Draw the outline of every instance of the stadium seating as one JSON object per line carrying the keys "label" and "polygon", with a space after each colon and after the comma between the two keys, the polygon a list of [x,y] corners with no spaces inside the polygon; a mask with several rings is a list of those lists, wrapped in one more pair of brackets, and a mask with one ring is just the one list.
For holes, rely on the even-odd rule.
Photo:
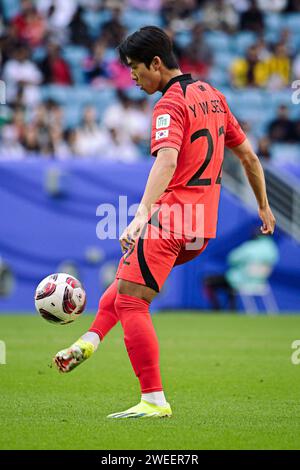
{"label": "stadium seating", "polygon": [[84,60],[89,54],[88,50],[84,47],[72,45],[64,46],[63,52],[63,56],[70,66],[72,76],[74,83],[82,84],[85,80],[83,71],[82,66]]}
{"label": "stadium seating", "polygon": [[56,85],[49,85],[41,87],[42,99],[47,100],[51,99],[61,105],[64,110],[64,122],[65,128],[77,126],[81,120],[83,108],[88,105],[92,105],[96,107],[98,117],[100,119],[108,105],[115,101],[115,88],[107,88],[99,90],[88,87],[84,85],[77,85],[72,87]]}
{"label": "stadium seating", "polygon": [[[124,10],[123,17],[123,22],[129,33],[133,32],[141,27],[145,25],[145,12],[135,9],[128,8]],[[155,13],[147,12],[146,16],[147,20],[147,24],[158,26],[162,26],[162,21],[161,16]]]}
{"label": "stadium seating", "polygon": [[111,17],[111,15],[108,11],[102,12],[97,12],[90,10],[86,10],[83,15],[83,19],[89,29],[89,32],[92,37],[97,38],[101,32],[102,25],[107,21],[109,21]]}
{"label": "stadium seating", "polygon": [[12,18],[18,14],[20,7],[20,0],[2,0],[2,5],[4,16],[8,20]]}
{"label": "stadium seating", "polygon": [[[288,106],[291,119],[300,119],[299,108],[291,103],[291,89],[271,91],[248,88],[244,90],[237,90],[232,87],[230,77],[230,67],[235,58],[245,56],[246,50],[257,40],[258,35],[251,31],[239,31],[233,34],[229,34],[223,31],[206,31],[203,36],[212,52],[213,64],[209,72],[207,80],[220,89],[225,94],[232,109],[240,120],[249,122],[252,127],[251,132],[258,138],[265,134],[269,123],[276,116],[277,108],[282,104]],[[65,87],[54,85],[41,86],[41,95],[43,99],[53,99],[64,107],[65,127],[76,126],[80,123],[83,107],[92,102],[97,108],[100,118],[107,106],[115,100],[116,95],[113,89],[99,90],[84,86],[86,79],[83,68],[83,63],[89,52],[86,47],[71,44],[67,44],[62,46],[62,55],[69,65],[74,83],[73,87]],[[300,50],[300,13],[264,13],[265,27],[264,36],[267,42],[276,43],[282,31],[287,28],[290,32],[290,42],[295,54]],[[146,23],[159,26],[163,25],[162,15],[155,12],[145,12],[134,8],[126,7],[121,15],[121,20],[129,34]],[[92,39],[99,37],[103,24],[111,19],[113,13],[108,9],[98,11],[83,7],[83,20],[86,24]],[[274,153],[274,163],[278,164],[278,159],[285,161],[298,160],[295,145],[289,148],[275,145],[271,148]],[[20,11],[20,0],[2,0],[2,9],[5,19],[10,20]],[[191,30],[182,23],[183,27],[176,31],[175,37],[178,45],[183,48],[187,46],[191,40]],[[45,47],[38,47],[31,51],[33,60],[39,62],[45,57],[46,51]],[[113,48],[107,48],[105,55],[106,61],[112,61],[117,58],[117,51]],[[199,9],[190,15],[197,21],[203,20],[203,11]],[[127,91],[132,98],[138,98],[142,96],[139,90],[134,88]],[[155,101],[157,96],[149,99]]]}

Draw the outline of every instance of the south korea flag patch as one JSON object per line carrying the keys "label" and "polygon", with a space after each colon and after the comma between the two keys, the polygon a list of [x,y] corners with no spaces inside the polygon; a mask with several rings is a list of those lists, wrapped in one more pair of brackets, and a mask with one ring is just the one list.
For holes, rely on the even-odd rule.
{"label": "south korea flag patch", "polygon": [[156,120],[156,129],[159,129],[166,128],[170,126],[171,116],[168,114],[162,114],[164,115],[159,115]]}
{"label": "south korea flag patch", "polygon": [[156,132],[155,140],[160,140],[160,139],[168,137],[169,133],[169,130],[167,129],[159,131]]}

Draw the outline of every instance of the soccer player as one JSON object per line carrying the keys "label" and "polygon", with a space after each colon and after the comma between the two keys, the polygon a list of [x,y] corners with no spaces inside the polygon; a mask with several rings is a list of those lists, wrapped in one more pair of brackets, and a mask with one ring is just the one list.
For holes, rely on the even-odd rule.
{"label": "soccer player", "polygon": [[115,280],[101,297],[98,311],[90,330],[69,348],[57,353],[54,360],[60,371],[69,372],[92,355],[109,331],[120,321],[124,332],[124,340],[133,369],[140,382],[142,400],[137,405],[125,411],[108,415],[112,418],[165,417],[172,415],[171,406],[166,402],[161,379],[159,361],[159,345],[149,312],[149,305],[162,287],[173,266],[184,263],[198,256],[206,247],[211,237],[215,239],[224,147],[229,147],[240,160],[257,200],[259,215],[262,221],[261,230],[263,234],[272,234],[275,226],[275,220],[268,203],[263,170],[258,159],[245,135],[231,112],[223,95],[209,84],[193,80],[190,74],[182,74],[172,49],[172,44],[166,33],[157,27],[149,26],[142,28],[123,41],[119,47],[120,60],[130,67],[132,78],[140,88],[150,95],[160,90],[162,96],[154,108],[152,125],[151,152],[155,159],[136,215],[120,237],[121,246],[123,253]]}

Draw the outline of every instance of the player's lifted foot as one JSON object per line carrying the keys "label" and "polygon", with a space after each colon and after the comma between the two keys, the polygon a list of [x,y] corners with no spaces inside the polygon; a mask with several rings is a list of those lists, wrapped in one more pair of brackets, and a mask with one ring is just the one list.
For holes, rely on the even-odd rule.
{"label": "player's lifted foot", "polygon": [[172,411],[168,402],[163,406],[158,406],[147,402],[142,399],[139,404],[122,412],[116,413],[111,414],[106,417],[109,418],[116,418],[114,419],[123,418],[153,418],[172,417]]}
{"label": "player's lifted foot", "polygon": [[70,348],[62,350],[57,353],[53,359],[53,361],[59,370],[64,373],[69,372],[91,356],[95,350],[95,346],[90,342],[80,339],[74,343]]}

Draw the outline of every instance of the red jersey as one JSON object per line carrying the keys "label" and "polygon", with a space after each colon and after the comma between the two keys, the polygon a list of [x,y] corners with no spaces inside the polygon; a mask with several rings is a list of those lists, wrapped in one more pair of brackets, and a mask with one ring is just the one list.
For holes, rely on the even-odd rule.
{"label": "red jersey", "polygon": [[[159,149],[169,147],[177,149],[179,153],[176,170],[166,190],[157,202],[158,206],[180,207],[183,211],[182,222],[184,236],[215,238],[218,214],[224,147],[234,147],[242,143],[246,137],[235,117],[231,112],[223,94],[208,84],[200,81],[194,81],[189,73],[172,78],[164,89],[162,98],[155,105],[153,114],[151,144],[151,152],[155,157]],[[164,215],[159,221],[164,228]]]}

